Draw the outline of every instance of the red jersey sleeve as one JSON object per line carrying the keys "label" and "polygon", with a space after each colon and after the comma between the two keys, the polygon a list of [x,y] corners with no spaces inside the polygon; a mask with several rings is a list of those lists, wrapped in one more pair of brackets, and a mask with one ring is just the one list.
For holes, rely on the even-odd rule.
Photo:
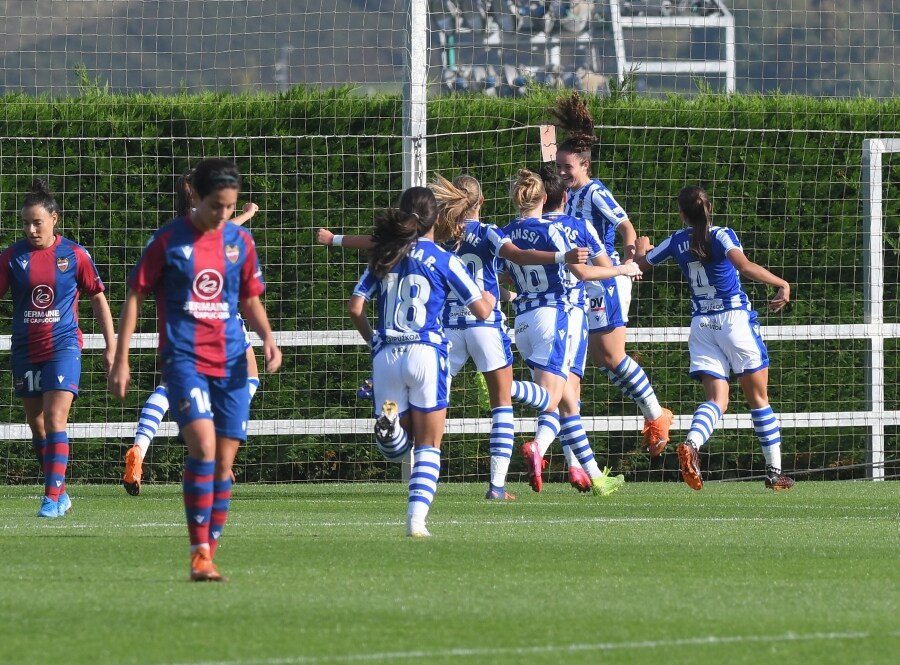
{"label": "red jersey sleeve", "polygon": [[165,254],[168,235],[160,234],[153,237],[145,249],[128,279],[127,284],[130,289],[138,293],[147,294],[153,292],[158,282],[161,278],[166,259]]}
{"label": "red jersey sleeve", "polygon": [[92,296],[105,291],[105,287],[90,254],[82,248],[78,247],[75,252],[77,263],[77,282],[80,290],[87,295]]}
{"label": "red jersey sleeve", "polygon": [[258,256],[256,250],[252,237],[249,233],[242,229],[241,232],[247,248],[246,260],[245,260],[241,270],[240,299],[245,299],[260,296],[265,290],[265,286],[258,260]]}

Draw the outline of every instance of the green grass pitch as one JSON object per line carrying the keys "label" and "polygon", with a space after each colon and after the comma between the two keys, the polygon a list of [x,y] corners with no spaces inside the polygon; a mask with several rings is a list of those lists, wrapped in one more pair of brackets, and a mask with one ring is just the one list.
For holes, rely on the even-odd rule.
{"label": "green grass pitch", "polygon": [[502,664],[617,663],[897,663],[900,652],[900,483],[802,482],[790,493],[772,493],[756,483],[710,483],[699,493],[679,483],[633,483],[606,499],[577,494],[566,485],[551,484],[538,496],[519,483],[507,487],[521,497],[514,503],[487,503],[482,485],[441,483],[430,520],[433,539],[411,540],[403,535],[407,492],[402,484],[236,485],[230,518],[216,562],[230,580],[223,584],[188,582],[188,545],[179,486],[149,485],[139,497],[130,497],[118,486],[70,486],[75,510],[62,520],[37,519],[38,487],[0,487],[0,663],[5,664],[293,665],[357,663]]}

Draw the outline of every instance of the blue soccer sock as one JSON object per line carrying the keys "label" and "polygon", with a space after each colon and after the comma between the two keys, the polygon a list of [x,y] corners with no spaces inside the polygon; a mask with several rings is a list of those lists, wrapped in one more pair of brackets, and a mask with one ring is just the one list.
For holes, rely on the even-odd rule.
{"label": "blue soccer sock", "polygon": [[135,435],[134,444],[140,448],[142,458],[145,456],[151,442],[158,432],[162,420],[169,408],[169,402],[165,385],[159,385],[148,398],[141,411]]}
{"label": "blue soccer sock", "polygon": [[585,472],[592,478],[601,474],[581,421],[580,415],[573,415],[560,420],[560,440],[563,446],[570,448],[572,452]]}
{"label": "blue soccer sock", "polygon": [[779,420],[770,405],[751,410],[751,416],[756,436],[760,442],[767,466],[771,466],[781,471],[781,436]]}
{"label": "blue soccer sock", "polygon": [[722,414],[721,409],[713,402],[710,401],[700,404],[694,413],[689,431],[685,440],[698,449],[707,442]]}
{"label": "blue soccer sock", "polygon": [[490,481],[493,489],[503,489],[514,447],[514,423],[512,407],[504,406],[492,409],[492,423],[490,435]]}
{"label": "blue soccer sock", "polygon": [[537,430],[535,434],[535,440],[538,444],[541,457],[545,455],[553,441],[559,433],[560,429],[560,423],[558,411],[544,411],[539,414],[537,424]]}
{"label": "blue soccer sock", "polygon": [[511,396],[513,401],[526,405],[541,411],[545,410],[549,403],[550,397],[547,390],[535,383],[527,381],[513,381],[512,385]]}
{"label": "blue soccer sock", "polygon": [[423,526],[435,495],[440,471],[440,449],[426,446],[416,446],[413,452],[414,461],[409,481],[408,509],[407,518],[411,523]]}
{"label": "blue soccer sock", "polygon": [[607,376],[623,393],[637,404],[646,418],[652,421],[658,419],[662,414],[662,410],[648,377],[640,365],[627,355],[614,370],[604,369],[603,371]]}

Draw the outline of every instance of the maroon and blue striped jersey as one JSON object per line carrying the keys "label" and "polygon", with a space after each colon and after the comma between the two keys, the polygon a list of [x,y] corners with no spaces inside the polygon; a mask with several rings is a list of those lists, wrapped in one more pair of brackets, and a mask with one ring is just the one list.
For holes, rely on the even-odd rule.
{"label": "maroon and blue striped jersey", "polygon": [[171,361],[188,363],[199,373],[214,377],[227,377],[233,365],[245,356],[245,339],[238,313],[238,300],[260,296],[265,288],[254,242],[249,231],[228,221],[219,231],[201,232],[186,217],[177,217],[155,233],[128,279],[128,287],[136,292],[155,295],[160,334],[159,353],[163,363]]}
{"label": "maroon and blue striped jersey", "polygon": [[78,298],[81,291],[90,296],[104,291],[105,287],[88,252],[79,244],[57,235],[52,246],[35,250],[26,239],[19,240],[0,255],[0,296],[11,290],[13,302],[12,340],[11,349],[14,355],[23,354],[32,362],[43,362],[54,358],[57,351],[80,351],[83,344],[82,334],[78,324]]}

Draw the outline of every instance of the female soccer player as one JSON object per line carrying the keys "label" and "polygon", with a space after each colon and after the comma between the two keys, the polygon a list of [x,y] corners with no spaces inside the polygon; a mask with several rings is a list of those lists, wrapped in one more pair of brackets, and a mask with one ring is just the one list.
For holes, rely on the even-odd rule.
{"label": "female soccer player", "polygon": [[[545,165],[538,171],[546,193],[542,218],[562,226],[569,241],[589,249],[588,263],[612,268],[612,263],[606,253],[604,244],[592,223],[585,219],[577,219],[562,212],[566,198],[566,185],[553,167]],[[574,414],[560,420],[560,438],[566,459],[570,484],[581,492],[592,491],[591,479],[584,471],[575,452],[581,450],[581,456],[591,456],[587,436],[581,423],[580,414]],[[579,280],[569,293],[569,301],[572,306],[585,312],[583,335],[579,339],[567,381],[580,404],[581,387],[586,361],[588,342],[587,303],[586,290],[600,283],[595,281],[585,282]],[[582,450],[586,445],[589,450]]]}
{"label": "female soccer player", "polygon": [[81,369],[82,333],[78,325],[77,304],[80,292],[87,294],[105,342],[104,365],[109,371],[116,348],[115,330],[104,291],[105,287],[89,254],[83,247],[56,233],[60,207],[44,182],[36,179],[23,202],[22,219],[25,238],[15,243],[0,255],[0,295],[12,290],[13,309],[11,366],[16,396],[21,398],[32,435],[33,446],[44,475],[45,490],[38,516],[52,518],[64,516],[73,505],[66,491],[65,478],[69,455],[69,442],[66,430],[70,408],[78,393]]}
{"label": "female soccer player", "polygon": [[[623,393],[636,402],[644,416],[643,441],[652,458],[658,456],[667,446],[673,415],[671,411],[661,406],[645,372],[625,351],[626,327],[631,297],[631,278],[618,277],[587,287],[590,300],[589,323],[589,350],[592,360]],[[626,213],[603,183],[590,175],[591,152],[597,140],[593,130],[594,123],[589,111],[576,91],[569,97],[560,98],[551,112],[569,135],[558,147],[556,161],[559,174],[569,189],[564,212],[570,216],[591,221],[604,239],[606,252],[616,266],[620,263],[615,241],[617,233],[623,238],[625,250],[623,264],[633,259],[636,232]]]}
{"label": "female soccer player", "polygon": [[[490,292],[496,302],[493,312],[484,322],[472,315],[463,303],[451,295],[445,303],[441,319],[449,344],[449,381],[455,377],[470,357],[484,377],[491,405],[492,421],[490,437],[491,463],[491,479],[485,498],[491,500],[515,500],[515,496],[505,492],[505,481],[514,445],[514,425],[511,394],[539,408],[547,401],[546,392],[531,382],[513,381],[511,343],[504,324],[504,316],[499,305],[501,292],[497,279],[497,259],[501,258],[522,264],[550,264],[570,261],[576,263],[583,262],[587,255],[587,249],[576,247],[564,253],[518,249],[496,226],[479,222],[480,210],[484,202],[480,184],[473,176],[460,175],[452,183],[437,174],[430,185],[439,207],[434,235],[437,243],[459,256],[480,289]],[[339,246],[370,250],[373,244],[372,236],[338,236]],[[335,235],[326,229],[320,229],[317,238],[321,244],[334,244]]]}
{"label": "female soccer player", "polygon": [[775,287],[777,291],[768,308],[777,313],[790,301],[790,287],[788,283],[747,258],[733,229],[712,225],[711,203],[705,191],[695,185],[682,188],[678,198],[680,215],[687,228],[675,232],[653,250],[647,237],[638,238],[636,261],[645,271],[669,259],[675,259],[691,290],[692,318],[689,340],[690,376],[702,382],[706,399],[696,410],[685,442],[677,448],[683,481],[694,490],[701,490],[703,485],[697,450],[709,439],[716,424],[728,405],[730,372],[734,372],[751,409],[751,418],[766,461],[765,487],[775,490],[789,490],[795,482],[781,472],[781,438],[779,422],[769,403],[767,391],[769,358],[761,336],[757,316],[741,286],[740,275]]}
{"label": "female soccer player", "polygon": [[[146,401],[141,411],[136,429],[133,446],[126,453],[122,484],[128,494],[135,496],[140,493],[142,476],[142,464],[150,444],[159,429],[162,420],[169,408],[168,394],[164,383],[160,383]],[[176,184],[176,216],[187,217],[194,210],[195,194],[191,184],[192,170],[181,175]],[[255,355],[252,349],[250,338],[243,321],[239,317],[245,336],[245,343],[248,368],[248,391],[252,400],[259,386],[259,373]],[[236,225],[241,226],[252,218],[258,210],[256,203],[248,202],[243,207],[243,213],[230,220]]]}
{"label": "female soccer player", "polygon": [[515,496],[505,492],[505,480],[514,447],[513,397],[543,410],[549,397],[545,391],[533,382],[513,381],[511,344],[499,304],[501,292],[497,277],[498,259],[521,265],[551,265],[565,262],[583,263],[588,253],[585,248],[575,247],[565,252],[519,249],[498,227],[479,221],[480,209],[484,202],[480,184],[473,176],[459,175],[452,184],[438,174],[430,185],[438,202],[439,211],[436,232],[437,240],[460,257],[479,287],[491,293],[497,301],[493,313],[483,322],[472,316],[460,302],[451,297],[444,306],[443,324],[450,344],[449,371],[452,380],[470,358],[483,376],[488,389],[492,419],[489,443],[491,455],[490,484],[485,498],[491,500],[515,500]]}
{"label": "female soccer player", "polygon": [[[455,296],[477,319],[484,320],[494,311],[494,297],[478,287],[459,258],[433,243],[437,205],[432,191],[422,187],[411,187],[402,194],[397,208],[386,210],[375,219],[368,267],[362,275],[348,303],[348,313],[355,326],[372,350],[375,405],[381,404],[381,412],[376,421],[375,432],[378,447],[387,459],[400,460],[414,444],[412,473],[409,482],[407,536],[416,538],[431,536],[425,522],[437,487],[440,465],[440,449],[448,402],[447,340],[442,329],[441,318],[447,297]],[[377,322],[373,330],[366,313],[366,304],[373,299],[377,302]]]}
{"label": "female soccer player", "polygon": [[261,336],[267,372],[278,371],[282,355],[276,344],[260,296],[265,290],[251,233],[228,221],[234,212],[241,181],[237,167],[226,159],[214,158],[201,161],[195,169],[192,184],[197,194],[196,209],[189,217],[177,217],[156,232],[129,277],[129,291],[124,304],[119,327],[119,344],[109,379],[110,391],[119,399],[125,398],[130,378],[128,351],[142,302],[151,291],[156,296],[159,321],[162,374],[177,423],[188,450],[184,473],[184,500],[191,547],[191,580],[218,581],[223,579],[212,560],[227,517],[232,484],[231,468],[240,443],[245,440],[249,414],[249,399],[244,335],[236,315],[238,305],[252,329]]}
{"label": "female soccer player", "polygon": [[[561,419],[567,421],[580,413],[574,386],[567,380],[584,330],[584,309],[573,306],[571,292],[578,280],[611,278],[616,275],[638,275],[640,271],[633,263],[611,267],[577,265],[565,266],[521,266],[507,262],[508,271],[515,283],[518,294],[514,301],[516,345],[526,363],[532,370],[534,381],[549,393],[549,403],[539,415],[535,440],[524,444],[522,452],[526,459],[531,487],[536,493],[541,491],[544,454],[560,430]],[[523,247],[553,251],[566,251],[570,246],[563,226],[540,218],[547,197],[541,177],[523,168],[512,186],[511,195],[519,216],[502,230],[514,242],[519,242]],[[607,468],[600,472],[589,446],[580,444],[574,450],[590,479],[594,494],[607,495],[619,489],[625,481],[621,476],[613,477]],[[581,443],[582,430],[569,439],[570,445]]]}

